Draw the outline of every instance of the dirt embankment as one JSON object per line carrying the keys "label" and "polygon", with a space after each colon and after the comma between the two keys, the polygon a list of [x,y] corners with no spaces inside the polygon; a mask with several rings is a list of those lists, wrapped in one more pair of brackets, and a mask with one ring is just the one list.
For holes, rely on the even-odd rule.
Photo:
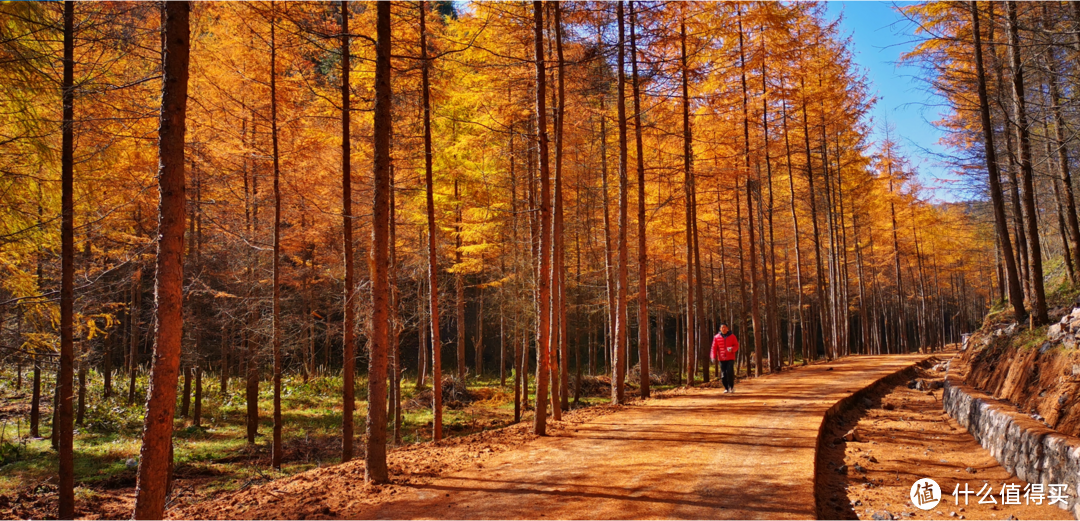
{"label": "dirt embankment", "polygon": [[961,375],[965,383],[997,398],[1013,403],[1019,411],[1029,415],[1061,433],[1074,436],[1080,435],[1080,350],[1076,349],[1080,341],[1080,308],[1058,308],[1051,312],[1052,325],[1031,329],[1025,324],[1011,323],[992,315],[981,330],[972,335],[961,355],[962,365],[970,368],[966,375]]}
{"label": "dirt embankment", "polygon": [[[824,443],[820,456],[829,470],[818,475],[825,480],[819,492],[825,494],[821,516],[832,519],[1073,519],[1069,513],[1043,501],[1041,505],[1029,504],[1007,505],[1000,493],[1004,483],[1016,484],[1022,489],[1027,484],[1003,468],[986,449],[982,448],[971,434],[943,411],[941,384],[945,371],[942,363],[934,368],[918,368],[913,380],[876,388],[854,408],[841,415],[825,433],[832,440]],[[912,503],[909,495],[912,484],[923,478],[932,478],[941,488],[941,502],[929,510],[922,510]],[[954,487],[964,490],[965,485],[976,493],[986,486],[994,490],[989,499],[973,495],[965,502],[963,495],[953,496]]]}

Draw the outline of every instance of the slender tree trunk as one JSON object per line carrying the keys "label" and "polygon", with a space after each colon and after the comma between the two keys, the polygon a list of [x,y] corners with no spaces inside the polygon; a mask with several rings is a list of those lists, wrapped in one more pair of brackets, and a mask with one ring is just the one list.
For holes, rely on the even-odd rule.
{"label": "slender tree trunk", "polygon": [[160,169],[158,174],[160,197],[156,284],[157,331],[138,473],[134,519],[159,519],[163,517],[171,464],[173,417],[176,401],[176,385],[179,369],[183,324],[183,251],[185,191],[184,158],[189,51],[189,22],[190,4],[186,2],[171,2],[164,5],[163,80],[159,138]]}
{"label": "slender tree trunk", "polygon": [[[564,221],[563,180],[562,169],[563,157],[565,101],[565,60],[563,50],[562,3],[554,3],[556,43],[556,54],[558,62],[558,99],[556,127],[556,166],[555,189],[554,240],[556,256],[554,263],[555,274],[553,279],[558,284],[557,297],[557,304],[554,310],[557,315],[560,382],[558,391],[561,409],[569,410],[569,348],[568,325],[566,309],[566,292],[565,241]],[[561,419],[561,414],[556,411],[555,420]]]}
{"label": "slender tree trunk", "polygon": [[[989,179],[990,191],[995,218],[995,225],[1000,246],[1006,252],[1012,252],[1012,247],[1004,207],[1004,199],[1001,187],[997,161],[993,138],[993,125],[991,120],[982,55],[981,39],[979,24],[978,6],[976,2],[970,2],[974,42],[974,54],[976,67],[978,94],[980,106],[980,117],[983,130],[984,146]],[[1011,255],[1005,254],[1005,260],[1009,298],[1013,306],[1015,317],[1019,320],[1026,316],[1016,263]]]}
{"label": "slender tree trunk", "polygon": [[134,404],[135,398],[136,377],[138,366],[138,345],[140,341],[140,332],[139,317],[141,306],[142,293],[141,289],[142,269],[138,266],[132,279],[131,296],[131,308],[128,313],[129,317],[130,334],[129,373],[128,404]]}
{"label": "slender tree trunk", "polygon": [[345,281],[343,337],[343,406],[342,429],[342,462],[350,461],[353,457],[355,392],[354,388],[355,358],[356,288],[355,289],[351,170],[351,116],[350,112],[351,90],[350,84],[351,56],[348,1],[342,0],[340,4],[341,31],[342,80],[341,93],[342,115],[341,142],[342,146],[342,198]]}
{"label": "slender tree trunk", "polygon": [[630,52],[632,76],[632,89],[634,101],[634,118],[637,164],[638,204],[637,212],[638,252],[638,339],[640,383],[640,398],[650,398],[649,337],[649,320],[647,284],[648,278],[648,262],[646,232],[644,151],[642,131],[640,86],[638,72],[636,27],[637,21],[635,4],[632,0],[629,4],[630,10]]}
{"label": "slender tree trunk", "polygon": [[618,236],[616,243],[618,247],[616,311],[615,328],[615,345],[612,362],[612,403],[618,405],[625,402],[625,361],[628,353],[627,346],[627,318],[628,268],[629,261],[627,244],[628,212],[628,192],[627,129],[625,99],[625,25],[622,2],[615,7],[619,33],[618,44],[617,114],[618,112],[620,157],[619,170],[619,221]]}
{"label": "slender tree trunk", "polygon": [[433,440],[442,440],[442,371],[440,325],[438,294],[437,240],[435,219],[433,177],[433,163],[429,73],[430,63],[427,52],[426,29],[426,1],[420,1],[420,48],[422,64],[422,98],[424,121],[425,173],[428,253],[429,318],[432,359],[433,411]]}
{"label": "slender tree trunk", "polygon": [[[58,512],[60,519],[73,519],[75,512],[72,408],[74,351],[73,341],[74,265],[74,211],[73,194],[74,158],[74,2],[69,0],[64,3],[64,26],[62,102],[63,108],[61,164],[61,187],[62,203],[61,244],[60,345],[58,391],[59,407],[53,427],[59,450]],[[85,383],[85,373],[80,370],[80,381]]]}
{"label": "slender tree trunk", "polygon": [[539,163],[540,190],[539,197],[540,219],[538,260],[537,305],[537,336],[536,413],[534,419],[534,434],[546,436],[547,417],[546,404],[548,400],[549,358],[551,348],[550,325],[551,293],[551,271],[549,254],[551,237],[551,216],[546,97],[546,79],[543,40],[543,3],[538,0],[533,2],[534,26],[534,52],[536,89],[535,102]]}
{"label": "slender tree trunk", "polygon": [[270,51],[271,55],[270,76],[271,129],[272,147],[274,207],[272,298],[273,372],[273,416],[272,467],[280,470],[283,456],[282,437],[281,389],[282,356],[281,347],[281,337],[282,333],[280,296],[281,216],[280,164],[277,112],[276,65],[277,50],[276,45],[276,4],[271,0],[270,41]]}
{"label": "slender tree trunk", "polygon": [[373,135],[374,163],[372,237],[369,260],[372,283],[372,324],[368,370],[369,378],[366,457],[366,481],[383,484],[389,480],[386,459],[387,421],[387,356],[389,348],[390,292],[388,274],[389,253],[390,185],[391,168],[390,137],[392,130],[391,53],[391,3],[377,3],[374,124]]}
{"label": "slender tree trunk", "polygon": [[1016,4],[1009,0],[1006,5],[1009,33],[1009,54],[1013,72],[1012,90],[1013,98],[1013,118],[1015,122],[1020,154],[1021,176],[1024,190],[1023,199],[1030,250],[1031,278],[1034,300],[1034,324],[1039,325],[1049,322],[1043,277],[1041,244],[1037,219],[1033,179],[1034,175],[1031,160],[1030,141],[1026,110],[1026,102],[1024,94],[1024,70],[1020,55],[1017,21]]}
{"label": "slender tree trunk", "polygon": [[743,122],[745,170],[749,242],[749,254],[751,277],[751,315],[753,334],[755,376],[760,376],[762,372],[761,348],[762,338],[762,326],[759,314],[759,284],[757,270],[757,259],[754,224],[753,195],[755,190],[754,183],[750,178],[749,116],[748,109],[749,102],[746,75],[746,65],[741,10],[741,5],[738,12],[739,47],[743,106]]}

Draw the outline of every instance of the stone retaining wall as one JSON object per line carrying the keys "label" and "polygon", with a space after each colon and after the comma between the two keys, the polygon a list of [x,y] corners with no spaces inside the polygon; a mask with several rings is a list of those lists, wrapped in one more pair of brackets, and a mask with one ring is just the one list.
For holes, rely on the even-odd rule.
{"label": "stone retaining wall", "polygon": [[1069,511],[1080,520],[1080,488],[1080,438],[1063,435],[1030,417],[1016,411],[1011,404],[997,400],[965,384],[954,376],[946,375],[942,401],[945,411],[970,432],[983,447],[987,449],[1004,468],[1029,483],[1056,484],[1066,484],[1069,497],[1067,506],[1059,502],[1057,506]]}

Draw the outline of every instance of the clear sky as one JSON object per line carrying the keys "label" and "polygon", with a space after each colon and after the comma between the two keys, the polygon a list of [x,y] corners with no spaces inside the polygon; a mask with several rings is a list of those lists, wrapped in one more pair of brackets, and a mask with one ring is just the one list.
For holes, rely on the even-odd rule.
{"label": "clear sky", "polygon": [[907,157],[918,168],[922,182],[928,188],[936,189],[934,195],[938,200],[949,201],[963,198],[961,194],[951,192],[943,179],[949,179],[948,171],[934,157],[947,151],[936,143],[943,134],[930,123],[939,118],[939,109],[933,105],[937,100],[916,77],[919,72],[918,68],[898,64],[900,55],[911,50],[916,39],[913,26],[894,8],[911,2],[871,1],[833,1],[827,3],[827,13],[834,19],[842,15],[841,34],[852,36],[855,61],[865,69],[871,82],[871,90],[880,98],[872,114],[876,135],[880,134],[886,118],[895,131],[894,138],[900,143]]}

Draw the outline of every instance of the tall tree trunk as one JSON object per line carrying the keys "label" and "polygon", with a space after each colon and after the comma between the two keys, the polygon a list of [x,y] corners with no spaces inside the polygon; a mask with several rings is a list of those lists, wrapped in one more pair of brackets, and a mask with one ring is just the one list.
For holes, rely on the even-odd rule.
{"label": "tall tree trunk", "polygon": [[[566,280],[563,184],[562,166],[563,158],[565,99],[565,62],[563,50],[562,3],[557,2],[553,4],[555,17],[556,52],[558,71],[558,98],[556,128],[556,155],[554,237],[555,258],[553,266],[554,270],[553,280],[557,285],[555,313],[557,317],[557,342],[559,357],[559,379],[558,394],[561,409],[569,409],[569,396],[568,392],[569,370],[568,326],[566,308]],[[561,413],[556,410],[554,419],[561,420]]]}
{"label": "tall tree trunk", "polygon": [[[629,4],[630,10],[630,47],[632,78],[632,89],[634,101],[634,117],[637,164],[638,206],[637,210],[638,230],[638,338],[640,385],[640,398],[650,398],[649,337],[649,321],[647,284],[648,280],[648,262],[646,232],[644,147],[642,133],[640,88],[638,72],[636,27],[637,21],[635,4],[632,0]],[[685,57],[683,61],[685,72]]]}
{"label": "tall tree trunk", "polygon": [[[995,225],[1000,246],[1006,252],[1012,252],[1012,244],[1009,236],[996,154],[994,146],[993,125],[991,120],[982,55],[981,37],[979,27],[978,6],[976,2],[970,2],[974,42],[974,53],[977,77],[977,87],[980,106],[980,117],[983,131],[985,155],[989,177],[990,192],[995,219]],[[1015,317],[1020,321],[1026,314],[1015,259],[1007,253],[1005,259],[1009,298],[1013,306]]]}
{"label": "tall tree trunk", "polygon": [[281,347],[281,337],[282,333],[280,295],[281,215],[280,164],[277,113],[276,70],[276,4],[271,0],[271,10],[270,31],[271,35],[270,44],[271,61],[270,66],[270,95],[274,206],[272,298],[273,372],[273,416],[272,467],[280,470],[283,455],[282,438],[281,387],[282,358]]}
{"label": "tall tree trunk", "polygon": [[550,326],[551,292],[551,272],[549,251],[551,247],[551,217],[546,98],[546,79],[543,40],[543,3],[538,0],[533,2],[534,26],[534,51],[536,91],[535,96],[535,104],[539,161],[540,192],[539,197],[540,219],[538,260],[537,305],[537,334],[536,413],[534,419],[534,434],[546,436],[547,417],[546,404],[548,399],[549,357],[551,349]]}
{"label": "tall tree trunk", "polygon": [[428,56],[426,36],[426,2],[422,0],[419,4],[420,14],[420,48],[422,64],[422,95],[424,127],[426,205],[428,246],[428,269],[430,344],[432,352],[433,418],[433,440],[442,440],[442,371],[440,325],[438,294],[437,240],[435,219],[433,179],[433,163],[429,74],[430,62]]}
{"label": "tall tree trunk", "polygon": [[695,267],[694,244],[694,180],[692,166],[692,137],[689,122],[688,77],[686,58],[686,38],[685,21],[680,19],[680,71],[682,102],[683,166],[685,206],[685,231],[687,270],[687,286],[686,309],[687,314],[686,343],[686,365],[688,385],[693,385],[696,369],[695,363],[698,350],[700,330],[697,309],[702,304],[695,300]]}
{"label": "tall tree trunk", "polygon": [[156,338],[138,473],[134,519],[163,519],[171,463],[173,418],[176,402],[176,385],[179,369],[183,328],[183,251],[185,191],[184,154],[188,84],[190,2],[171,2],[164,5],[163,72],[161,111],[159,129],[159,149],[160,169],[158,174],[160,197],[157,262],[155,286],[157,321]]}
{"label": "tall tree trunk", "polygon": [[1043,277],[1041,244],[1036,211],[1029,133],[1024,92],[1024,70],[1020,55],[1017,21],[1016,5],[1014,1],[1007,1],[1006,5],[1009,34],[1009,54],[1013,72],[1012,86],[1013,102],[1013,115],[1019,144],[1021,175],[1024,190],[1023,197],[1030,251],[1031,279],[1034,300],[1033,307],[1035,326],[1049,322]]}
{"label": "tall tree trunk", "polygon": [[616,243],[618,247],[616,311],[615,328],[615,345],[612,362],[612,403],[617,405],[625,402],[625,361],[628,353],[627,346],[628,327],[627,322],[628,265],[629,261],[627,244],[628,212],[628,192],[627,129],[625,99],[625,23],[622,3],[618,3],[616,7],[619,34],[618,45],[617,113],[618,113],[620,151],[619,176],[619,221],[618,236]]}
{"label": "tall tree trunk", "polygon": [[356,301],[353,230],[351,171],[351,116],[350,112],[351,92],[350,82],[351,64],[351,56],[348,1],[342,0],[340,4],[341,28],[342,82],[341,89],[342,119],[341,135],[342,157],[342,198],[345,281],[343,337],[343,375],[342,462],[350,461],[353,456],[355,393],[354,387],[355,365],[355,345]]}
{"label": "tall tree trunk", "polygon": [[762,372],[761,348],[762,338],[762,326],[759,313],[759,283],[757,271],[757,259],[754,224],[753,207],[754,182],[750,178],[750,162],[748,96],[748,90],[746,76],[746,62],[744,48],[744,36],[742,22],[741,5],[738,9],[738,26],[742,97],[745,171],[749,241],[749,256],[751,276],[751,315],[753,334],[755,376],[760,376]]}
{"label": "tall tree trunk", "polygon": [[[1078,253],[1073,257],[1074,274],[1080,274],[1080,223],[1078,223],[1076,204],[1073,190],[1065,132],[1065,124],[1058,81],[1058,65],[1053,49],[1049,49],[1047,58],[1048,72],[1047,76],[1050,89],[1051,103],[1051,108],[1054,120],[1054,143],[1057,150],[1057,159],[1058,169],[1062,183],[1062,193],[1066,209],[1065,218],[1073,251]],[[1044,25],[1049,25],[1049,17],[1044,5]],[[1080,34],[1076,37],[1080,40]]]}
{"label": "tall tree trunk", "polygon": [[377,3],[374,123],[373,132],[373,193],[372,242],[369,258],[372,287],[372,321],[368,370],[369,378],[366,457],[366,481],[383,484],[389,480],[386,459],[387,421],[387,356],[389,349],[390,292],[388,274],[389,253],[390,185],[391,168],[390,139],[392,127],[391,56],[391,3]]}
{"label": "tall tree trunk", "polygon": [[798,332],[801,337],[801,353],[805,361],[806,353],[807,338],[803,299],[803,283],[799,223],[796,208],[796,199],[794,183],[794,174],[792,168],[792,158],[787,121],[787,104],[785,99],[782,106],[782,116],[785,144],[787,172],[789,180],[790,200],[790,208],[793,224],[795,251],[797,301],[799,326]]}
{"label": "tall tree trunk", "polygon": [[[60,519],[73,519],[75,512],[72,408],[74,351],[73,341],[74,237],[73,179],[74,175],[74,2],[69,0],[64,3],[64,28],[62,101],[63,109],[61,163],[62,220],[61,225],[61,268],[59,378],[58,382],[59,408],[53,428],[57,438],[59,453],[58,511]],[[85,379],[83,372],[79,375]]]}

